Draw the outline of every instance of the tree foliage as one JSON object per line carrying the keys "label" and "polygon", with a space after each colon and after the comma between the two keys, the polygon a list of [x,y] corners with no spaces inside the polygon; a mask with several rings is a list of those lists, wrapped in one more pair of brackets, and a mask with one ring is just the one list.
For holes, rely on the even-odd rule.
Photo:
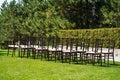
{"label": "tree foliage", "polygon": [[58,32],[59,30],[64,29],[80,29],[93,28],[112,27],[119,27],[120,23],[120,0],[19,0],[19,2],[17,4],[15,0],[14,0],[9,3],[7,3],[7,0],[2,4],[0,11],[0,37],[1,35],[0,41],[3,40],[10,39],[10,37],[14,37],[12,36],[23,34],[31,36],[43,36],[41,35],[48,36],[55,36]]}
{"label": "tree foliage", "polygon": [[51,0],[24,0],[19,3],[15,3],[17,2],[14,0],[9,3],[9,4],[5,1],[2,6],[1,11],[0,17],[1,30],[0,30],[2,34],[1,37],[5,37],[7,40],[7,38],[22,34],[25,34],[31,36],[41,35],[44,36],[55,36],[60,29],[68,29],[72,28],[75,24],[71,22],[69,22],[66,18],[61,16],[59,13],[59,6],[54,5]]}

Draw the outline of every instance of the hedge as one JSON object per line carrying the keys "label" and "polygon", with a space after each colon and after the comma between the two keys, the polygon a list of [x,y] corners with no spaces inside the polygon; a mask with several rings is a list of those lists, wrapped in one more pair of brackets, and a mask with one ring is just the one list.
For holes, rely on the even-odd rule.
{"label": "hedge", "polygon": [[58,33],[58,37],[63,38],[84,38],[97,39],[95,38],[102,39],[111,39],[115,40],[116,44],[115,46],[116,48],[120,48],[120,28],[104,28],[100,29],[87,29],[73,30],[60,30]]}

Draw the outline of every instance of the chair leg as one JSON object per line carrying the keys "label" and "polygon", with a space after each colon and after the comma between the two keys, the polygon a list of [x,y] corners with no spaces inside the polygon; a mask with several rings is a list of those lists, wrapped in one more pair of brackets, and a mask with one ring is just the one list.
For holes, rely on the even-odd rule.
{"label": "chair leg", "polygon": [[8,47],[7,57],[9,54],[9,49]]}
{"label": "chair leg", "polygon": [[99,61],[101,67],[102,65],[102,54],[99,54]]}
{"label": "chair leg", "polygon": [[83,58],[84,60],[83,53],[80,53],[80,59],[79,60],[82,65],[83,63]]}
{"label": "chair leg", "polygon": [[39,55],[42,61],[43,57],[44,59],[43,54],[45,54],[41,51],[39,51]]}
{"label": "chair leg", "polygon": [[25,53],[25,49],[21,49],[21,58],[24,57]]}
{"label": "chair leg", "polygon": [[88,62],[88,54],[83,54],[84,59],[83,60],[85,63],[86,65]]}
{"label": "chair leg", "polygon": [[92,54],[92,65],[95,65],[95,56],[96,55]]}
{"label": "chair leg", "polygon": [[13,48],[12,57],[15,56],[15,50],[17,49]]}
{"label": "chair leg", "polygon": [[36,56],[36,50],[33,50],[33,57],[35,60]]}
{"label": "chair leg", "polygon": [[113,60],[113,64],[115,64],[114,55],[115,54],[112,54]]}
{"label": "chair leg", "polygon": [[54,52],[55,56],[55,61],[56,63],[57,52],[56,51]]}
{"label": "chair leg", "polygon": [[18,57],[20,57],[20,46],[18,49]]}
{"label": "chair leg", "polygon": [[106,54],[104,54],[104,63],[106,63]]}
{"label": "chair leg", "polygon": [[107,65],[109,65],[109,54],[107,54]]}
{"label": "chair leg", "polygon": [[71,53],[69,53],[68,57],[69,55],[69,65],[71,62]]}
{"label": "chair leg", "polygon": [[32,49],[27,49],[27,58],[30,56],[31,50]]}
{"label": "chair leg", "polygon": [[49,62],[49,50],[47,53],[48,60]]}
{"label": "chair leg", "polygon": [[61,52],[61,60],[63,64],[63,52]]}
{"label": "chair leg", "polygon": [[97,63],[99,63],[101,67],[102,65],[102,54],[98,54],[99,60],[98,58],[99,62]]}
{"label": "chair leg", "polygon": [[78,65],[78,61],[79,57],[78,58],[77,53],[73,53],[72,57],[72,61],[77,62]]}

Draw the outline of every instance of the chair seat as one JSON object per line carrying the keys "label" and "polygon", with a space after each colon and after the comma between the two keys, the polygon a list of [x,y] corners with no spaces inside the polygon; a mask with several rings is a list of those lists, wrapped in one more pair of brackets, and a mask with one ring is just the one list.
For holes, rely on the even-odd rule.
{"label": "chair seat", "polygon": [[103,54],[101,52],[89,51],[85,52],[88,54]]}
{"label": "chair seat", "polygon": [[25,49],[33,49],[33,47],[25,45],[20,45],[20,48]]}
{"label": "chair seat", "polygon": [[40,47],[37,45],[31,45],[31,47],[36,48]]}
{"label": "chair seat", "polygon": [[35,50],[49,50],[47,48],[43,47],[44,48],[40,47],[36,47]]}
{"label": "chair seat", "polygon": [[49,48],[48,51],[57,51],[56,48]]}
{"label": "chair seat", "polygon": [[101,52],[104,54],[113,54],[113,52],[103,51]]}
{"label": "chair seat", "polygon": [[62,50],[62,52],[66,53],[70,53],[72,51],[68,49],[69,50]]}
{"label": "chair seat", "polygon": [[8,45],[8,47],[13,48],[18,48],[18,45]]}
{"label": "chair seat", "polygon": [[86,51],[81,50],[83,49],[79,49],[75,52],[85,53]]}
{"label": "chair seat", "polygon": [[27,45],[20,45],[21,48],[27,48]]}
{"label": "chair seat", "polygon": [[86,53],[94,54],[96,52],[92,51],[87,51]]}

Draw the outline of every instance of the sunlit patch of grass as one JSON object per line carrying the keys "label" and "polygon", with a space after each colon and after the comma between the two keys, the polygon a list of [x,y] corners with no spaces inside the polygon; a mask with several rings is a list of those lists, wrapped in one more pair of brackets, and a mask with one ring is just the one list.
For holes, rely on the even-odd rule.
{"label": "sunlit patch of grass", "polygon": [[3,80],[119,80],[120,78],[120,63],[116,63],[116,65],[112,65],[108,67],[94,66],[90,65],[74,64],[63,63],[51,61],[47,61],[43,60],[42,61],[39,59],[34,59],[36,60],[29,58],[20,58],[16,56],[16,57],[7,56],[6,53],[8,52],[5,50],[0,50],[0,79]]}

